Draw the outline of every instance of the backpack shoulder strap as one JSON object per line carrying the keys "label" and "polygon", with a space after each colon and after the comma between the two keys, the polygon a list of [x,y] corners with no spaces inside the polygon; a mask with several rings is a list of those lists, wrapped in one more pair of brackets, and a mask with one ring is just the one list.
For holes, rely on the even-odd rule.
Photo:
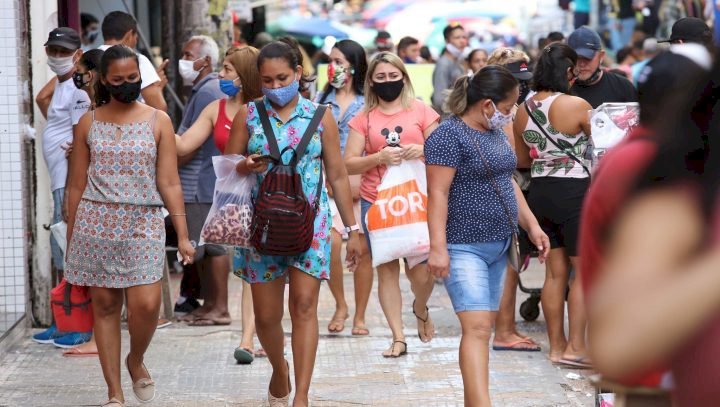
{"label": "backpack shoulder strap", "polygon": [[306,129],[304,134],[300,142],[295,149],[296,153],[296,165],[303,156],[314,134],[318,127],[327,109],[327,105],[318,105],[316,110],[311,121]]}
{"label": "backpack shoulder strap", "polygon": [[265,107],[263,98],[259,98],[254,101],[257,113],[263,127],[264,132],[267,140],[270,152],[270,155],[277,159],[277,160],[281,160],[281,155],[274,131],[270,123],[268,113]]}

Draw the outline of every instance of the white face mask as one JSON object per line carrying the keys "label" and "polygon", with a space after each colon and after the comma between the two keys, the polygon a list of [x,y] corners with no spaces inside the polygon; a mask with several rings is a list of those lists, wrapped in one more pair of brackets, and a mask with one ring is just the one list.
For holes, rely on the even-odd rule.
{"label": "white face mask", "polygon": [[457,58],[463,56],[464,51],[469,47],[466,47],[462,50],[459,49],[452,44],[451,43],[447,43],[446,45],[446,49],[453,57]]}
{"label": "white face mask", "polygon": [[74,60],[75,52],[74,54],[67,57],[57,57],[47,56],[47,64],[52,71],[57,75],[62,76],[70,72],[74,67]]}
{"label": "white face mask", "polygon": [[200,72],[195,70],[193,66],[197,60],[193,61],[185,60],[179,60],[178,68],[180,76],[183,78],[183,84],[187,86],[192,84],[199,75]]}
{"label": "white face mask", "polygon": [[513,114],[511,113],[506,115],[501,113],[498,109],[496,105],[491,100],[491,102],[495,110],[491,118],[486,116],[487,121],[489,130],[495,130],[504,128],[508,124],[513,120]]}

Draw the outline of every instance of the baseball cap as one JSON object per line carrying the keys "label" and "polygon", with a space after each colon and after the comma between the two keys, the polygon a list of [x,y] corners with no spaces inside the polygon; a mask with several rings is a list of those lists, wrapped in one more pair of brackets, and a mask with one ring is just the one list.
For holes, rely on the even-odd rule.
{"label": "baseball cap", "polygon": [[672,26],[670,38],[659,42],[675,42],[681,40],[684,42],[700,43],[704,44],[709,42],[712,38],[712,33],[710,29],[704,21],[698,18],[692,17],[687,17],[677,20]]}
{"label": "baseball cap", "polygon": [[391,49],[393,46],[393,44],[390,33],[386,31],[378,31],[377,35],[375,39],[375,44],[378,48],[387,49]]}
{"label": "baseball cap", "polygon": [[59,46],[71,50],[78,50],[81,46],[81,42],[79,34],[73,29],[68,27],[60,27],[51,31],[49,35],[48,39],[44,46],[52,46],[50,45]]}
{"label": "baseball cap", "polygon": [[586,26],[582,26],[571,33],[567,40],[567,44],[581,57],[589,59],[592,59],[598,51],[602,50],[602,41],[597,32]]}
{"label": "baseball cap", "polygon": [[522,61],[515,62],[509,63],[505,66],[512,74],[516,79],[521,80],[530,80],[533,76],[532,71],[529,66],[527,62]]}

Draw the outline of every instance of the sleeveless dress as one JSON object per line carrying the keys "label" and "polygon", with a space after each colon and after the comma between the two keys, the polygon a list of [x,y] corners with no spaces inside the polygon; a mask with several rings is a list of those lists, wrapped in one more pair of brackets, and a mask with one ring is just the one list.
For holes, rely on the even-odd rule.
{"label": "sleeveless dress", "polygon": [[95,120],[95,111],[87,142],[90,152],[87,185],[78,208],[68,254],[65,278],[73,285],[113,288],[122,288],[154,283],[161,279],[164,264],[165,248],[165,231],[162,210],[163,202],[156,184],[157,147],[153,130],[156,112],[147,120],[121,125]]}
{"label": "sleeveless dress", "polygon": [[[294,267],[318,279],[325,280],[329,279],[330,248],[330,229],[332,224],[326,188],[321,189],[320,205],[314,224],[314,237],[311,247],[304,253],[297,256],[267,256],[259,254],[255,249],[236,248],[234,260],[234,273],[249,283],[260,283],[273,281],[277,278],[286,276],[288,267]],[[274,129],[280,152],[287,146],[295,147],[300,141],[316,110],[316,104],[300,96],[296,107],[287,121],[283,123],[266,98],[263,98],[270,122]],[[304,156],[300,158],[297,169],[303,181],[303,190],[308,200],[312,201],[320,178],[322,146],[321,139],[324,129],[321,123],[309,144]],[[254,154],[266,155],[270,153],[266,138],[254,102],[249,102],[246,123],[249,136],[247,155]],[[259,186],[266,174],[257,174],[257,185],[253,191],[253,199],[257,196]],[[283,158],[286,162],[290,159],[291,153],[287,151]]]}

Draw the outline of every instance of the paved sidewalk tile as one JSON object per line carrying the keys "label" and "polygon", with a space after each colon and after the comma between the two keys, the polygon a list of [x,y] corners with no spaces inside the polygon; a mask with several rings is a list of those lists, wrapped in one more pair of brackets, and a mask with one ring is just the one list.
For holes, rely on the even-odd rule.
{"label": "paved sidewalk tile", "polygon": [[[371,334],[368,338],[350,336],[352,315],[341,335],[329,335],[326,328],[334,310],[334,303],[326,285],[322,287],[319,314],[321,334],[311,392],[311,406],[463,406],[462,381],[458,364],[459,327],[443,285],[436,285],[429,307],[439,335],[430,343],[424,344],[417,338],[416,321],[410,310],[411,296],[407,279],[402,275],[405,329],[409,355],[398,359],[384,359],[380,353],[390,345],[391,337],[378,302],[376,287],[371,298],[367,321]],[[236,365],[232,354],[240,339],[240,281],[230,275],[233,324],[225,327],[189,327],[181,322],[157,331],[145,361],[157,384],[159,396],[150,406],[264,406],[270,369],[267,359],[258,359],[251,365]],[[0,406],[97,406],[106,400],[106,388],[97,358],[63,358],[60,350],[50,345],[38,345],[28,339],[17,346],[0,363]],[[490,356],[490,385],[494,405],[499,407],[552,406],[593,406],[593,391],[586,380],[571,380],[566,377],[569,372],[586,376],[588,372],[560,369],[552,365],[544,352],[492,352]],[[532,323],[521,323],[519,327],[548,349],[544,324],[542,320]],[[140,405],[132,396],[130,378],[122,366],[123,389],[129,406]],[[346,294],[352,310],[352,275],[345,275]],[[528,284],[541,285],[542,276],[528,274]],[[129,346],[128,332],[123,330],[123,357]],[[288,359],[292,368],[292,354],[288,332]],[[290,332],[290,321],[286,311],[285,328]],[[178,276],[173,276],[173,284],[177,290]]]}

